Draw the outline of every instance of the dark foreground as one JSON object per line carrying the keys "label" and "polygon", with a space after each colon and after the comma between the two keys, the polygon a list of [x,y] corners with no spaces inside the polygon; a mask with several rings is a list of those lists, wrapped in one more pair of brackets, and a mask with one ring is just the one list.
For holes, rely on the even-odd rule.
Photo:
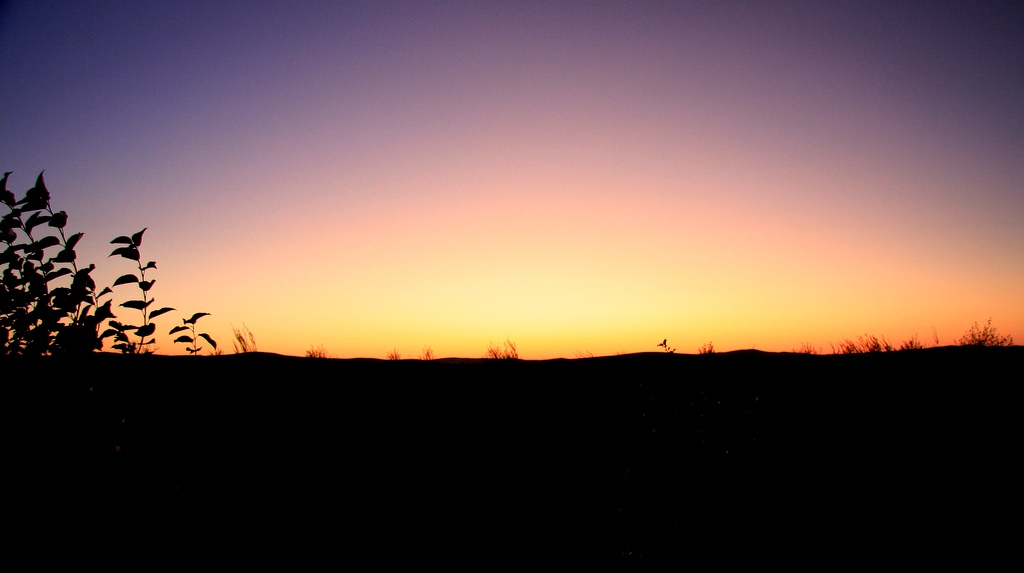
{"label": "dark foreground", "polygon": [[1001,545],[1010,532],[993,524],[1016,517],[1019,484],[1020,384],[1024,347],[1004,348],[945,348],[877,355],[813,356],[746,351],[703,356],[645,354],[580,360],[530,361],[445,361],[313,360],[262,354],[196,357],[94,355],[80,360],[1,360],[8,445],[5,456],[9,500],[46,519],[119,513],[171,525],[182,534],[255,529],[270,538],[290,534],[383,562],[412,558],[427,563],[545,562],[549,557],[644,569],[723,556],[722,549],[742,556],[775,546],[798,556],[825,547],[862,552],[913,547],[927,555],[956,546],[980,553]]}

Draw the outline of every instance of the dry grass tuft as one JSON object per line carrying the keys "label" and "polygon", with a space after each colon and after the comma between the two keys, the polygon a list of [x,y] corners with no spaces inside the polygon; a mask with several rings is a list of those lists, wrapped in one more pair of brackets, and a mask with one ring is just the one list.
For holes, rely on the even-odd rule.
{"label": "dry grass tuft", "polygon": [[516,345],[507,338],[501,347],[490,342],[483,358],[490,359],[513,360],[518,360],[519,356]]}
{"label": "dry grass tuft", "polygon": [[891,352],[897,350],[884,336],[880,338],[873,335],[866,335],[860,336],[856,342],[846,339],[839,342],[838,345],[832,345],[831,343],[833,354],[853,354],[868,353]]}
{"label": "dry grass tuft", "polygon": [[916,333],[913,337],[900,344],[899,351],[910,350],[917,350],[925,348],[924,344],[920,341]]}
{"label": "dry grass tuft", "polygon": [[387,361],[388,360],[401,360],[402,358],[401,354],[395,349],[391,350],[386,356]]}
{"label": "dry grass tuft", "polygon": [[991,347],[1014,346],[1012,335],[1000,336],[996,328],[991,325],[991,318],[989,318],[985,326],[981,327],[976,321],[972,326],[956,343],[959,346],[972,346]]}
{"label": "dry grass tuft", "polygon": [[432,350],[430,346],[425,346],[422,351],[420,356],[420,360],[434,360],[435,358],[434,352]]}
{"label": "dry grass tuft", "polygon": [[309,358],[324,359],[331,358],[331,355],[322,344],[317,347],[309,347],[311,348],[305,352],[305,357]]}
{"label": "dry grass tuft", "polygon": [[235,353],[243,353],[258,352],[254,335],[250,329],[243,323],[242,329],[237,329],[232,326],[234,338],[233,344]]}
{"label": "dry grass tuft", "polygon": [[800,348],[791,350],[793,353],[813,355],[819,354],[819,351],[813,344],[804,342],[806,343],[802,343]]}
{"label": "dry grass tuft", "polygon": [[715,352],[713,345],[713,343],[709,341],[709,342],[698,348],[698,354],[714,354]]}

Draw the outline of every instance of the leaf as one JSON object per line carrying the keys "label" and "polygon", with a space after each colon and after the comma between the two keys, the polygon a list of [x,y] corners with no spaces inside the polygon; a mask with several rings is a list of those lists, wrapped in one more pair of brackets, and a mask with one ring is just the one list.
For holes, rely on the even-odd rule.
{"label": "leaf", "polygon": [[140,281],[134,274],[125,274],[120,277],[114,282],[113,286],[118,286],[122,284],[137,283]]}
{"label": "leaf", "polygon": [[67,213],[64,211],[60,211],[51,217],[48,223],[49,226],[54,228],[61,229],[65,227],[67,223],[68,217]]}
{"label": "leaf", "polygon": [[163,307],[163,308],[150,312],[149,317],[150,320],[156,317],[176,309],[169,307]]}
{"label": "leaf", "polygon": [[100,336],[100,340],[104,339],[108,337],[117,335],[118,333],[116,330],[112,329],[106,329]]}
{"label": "leaf", "polygon": [[132,260],[139,261],[140,257],[138,249],[133,246],[129,246],[127,247],[121,247],[113,251],[110,256],[119,255],[124,258]]}
{"label": "leaf", "polygon": [[144,266],[144,270],[152,269],[156,269],[157,267],[155,261],[149,261],[145,267]]}
{"label": "leaf", "polygon": [[203,338],[211,344],[214,348],[214,349],[218,348],[216,343],[208,334],[204,333],[200,333],[199,336]]}
{"label": "leaf", "polygon": [[131,238],[132,242],[136,247],[141,246],[142,242],[143,235],[147,228],[144,229],[134,234]]}
{"label": "leaf", "polygon": [[9,175],[13,172],[6,172],[0,182],[0,200],[11,208],[15,202],[15,198],[14,194],[7,190],[7,182]]}
{"label": "leaf", "polygon": [[69,249],[73,249],[84,235],[85,234],[80,232],[73,235],[68,238],[66,242],[65,248]]}
{"label": "leaf", "polygon": [[71,274],[71,269],[66,268],[62,268],[50,273],[46,277],[46,281],[50,281],[63,276]]}
{"label": "leaf", "polygon": [[104,296],[104,295],[109,294],[113,292],[111,288],[107,287],[105,287],[97,296],[97,298]]}
{"label": "leaf", "polygon": [[59,244],[60,242],[58,238],[54,236],[47,236],[40,239],[32,244],[32,248],[42,250]]}
{"label": "leaf", "polygon": [[182,326],[176,326],[168,332],[168,336],[178,332],[184,331],[188,331],[189,329],[188,327]]}
{"label": "leaf", "polygon": [[175,339],[174,342],[175,343],[183,342],[191,344],[194,342],[192,338],[188,336],[184,335],[182,335]]}
{"label": "leaf", "polygon": [[153,322],[137,329],[135,334],[140,337],[144,337],[152,335],[155,331],[156,326]]}
{"label": "leaf", "polygon": [[53,259],[55,262],[62,263],[70,263],[74,262],[77,257],[76,253],[73,249],[69,248],[65,248]]}
{"label": "leaf", "polygon": [[132,309],[143,310],[154,301],[133,300],[122,302],[119,306]]}
{"label": "leaf", "polygon": [[155,279],[150,281],[140,281],[139,284],[140,289],[144,292],[148,292],[151,288],[155,282]]}
{"label": "leaf", "polygon": [[109,243],[112,244],[123,244],[132,245],[132,239],[126,236],[118,236]]}
{"label": "leaf", "polygon": [[43,173],[45,173],[41,171],[37,178],[35,186],[36,190],[44,195],[47,201],[49,200],[49,194],[44,182]]}
{"label": "leaf", "polygon": [[204,316],[210,315],[210,313],[200,312],[202,313],[196,313],[189,319],[184,321],[186,325],[187,324],[195,324],[198,319]]}
{"label": "leaf", "polygon": [[37,212],[31,215],[24,223],[24,228],[27,232],[31,232],[32,229],[37,226],[47,222],[52,218],[47,215],[41,215]]}
{"label": "leaf", "polygon": [[97,320],[104,320],[108,318],[113,318],[114,316],[110,307],[112,301],[109,300],[99,307],[96,312],[96,316]]}

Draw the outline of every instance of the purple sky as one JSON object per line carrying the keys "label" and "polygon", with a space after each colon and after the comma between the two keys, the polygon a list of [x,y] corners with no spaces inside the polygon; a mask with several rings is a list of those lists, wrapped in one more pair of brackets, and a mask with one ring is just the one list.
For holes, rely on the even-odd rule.
{"label": "purple sky", "polygon": [[[644,350],[667,335],[689,346],[713,336],[728,346],[786,350],[806,339],[820,345],[867,331],[901,338],[938,326],[946,344],[978,319],[1024,336],[1024,7],[1021,3],[786,2],[470,3],[157,3],[4,2],[0,8],[0,159],[19,195],[44,168],[55,207],[71,214],[69,228],[87,232],[78,255],[113,276],[125,270],[106,258],[109,238],[148,227],[149,256],[162,264],[155,296],[183,311],[212,311],[220,340],[243,320],[266,338],[269,349],[293,354],[323,341],[339,355],[382,355],[396,344],[412,355],[431,343],[440,355],[477,355],[489,339],[518,338],[528,357],[569,356],[577,343],[596,353]],[[522,252],[502,266],[482,262],[488,250]],[[662,300],[613,312],[615,300]],[[851,288],[829,306],[826,292]],[[607,255],[573,258],[594,247]]]}

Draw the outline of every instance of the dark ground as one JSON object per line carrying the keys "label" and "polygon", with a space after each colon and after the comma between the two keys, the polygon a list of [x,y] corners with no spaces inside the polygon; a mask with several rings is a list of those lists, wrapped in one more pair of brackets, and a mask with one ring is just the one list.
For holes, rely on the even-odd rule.
{"label": "dark ground", "polygon": [[37,517],[128,515],[192,532],[262,530],[265,538],[287,533],[374,559],[489,563],[511,560],[544,563],[548,557],[641,569],[722,557],[716,550],[747,556],[776,548],[908,549],[945,552],[951,539],[973,552],[1002,544],[998,520],[1019,518],[1020,392],[1024,347],[1004,348],[942,348],[886,354],[815,356],[744,351],[701,356],[654,354],[553,361],[448,361],[317,360],[265,354],[195,357],[94,355],[81,359],[0,360],[3,376],[8,504],[26,504]]}

